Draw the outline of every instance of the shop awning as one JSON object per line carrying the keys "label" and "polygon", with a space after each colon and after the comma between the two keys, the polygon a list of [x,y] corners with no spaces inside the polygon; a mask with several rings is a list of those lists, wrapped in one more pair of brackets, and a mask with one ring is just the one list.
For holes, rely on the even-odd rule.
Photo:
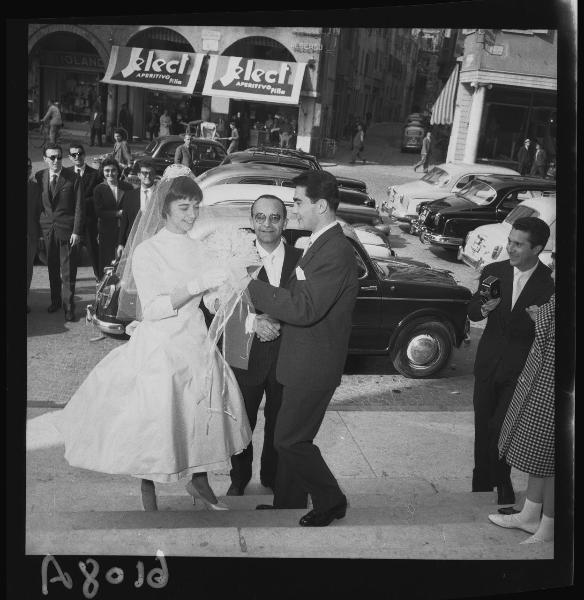
{"label": "shop awning", "polygon": [[433,106],[430,124],[451,125],[453,121],[456,96],[457,92],[459,72],[459,63],[457,63],[454,68],[449,78]]}
{"label": "shop awning", "polygon": [[102,82],[120,85],[125,85],[177,93],[193,94],[203,59],[204,54],[119,46],[112,46],[108,67]]}
{"label": "shop awning", "polygon": [[275,61],[218,55],[211,55],[209,62],[207,76],[204,84],[203,95],[227,97],[229,98],[283,104],[298,104],[306,63]]}

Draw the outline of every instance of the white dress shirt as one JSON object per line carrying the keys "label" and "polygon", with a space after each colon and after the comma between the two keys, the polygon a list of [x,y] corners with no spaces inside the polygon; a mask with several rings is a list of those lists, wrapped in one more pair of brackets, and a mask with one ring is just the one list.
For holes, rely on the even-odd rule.
{"label": "white dress shirt", "polygon": [[539,265],[539,260],[535,266],[530,269],[525,271],[521,271],[515,267],[513,269],[513,284],[512,301],[511,308],[513,308],[521,292],[525,286],[527,282]]}
{"label": "white dress shirt", "polygon": [[337,221],[336,220],[331,223],[315,232],[313,232],[309,238],[308,244],[304,250],[303,255],[304,255],[316,240],[324,233],[336,225]]}
{"label": "white dress shirt", "polygon": [[154,191],[154,186],[147,188],[141,187],[140,192],[140,209],[143,213],[146,208],[148,203],[152,197],[153,189]]}
{"label": "white dress shirt", "polygon": [[85,169],[85,164],[81,167],[74,166],[74,171],[81,177],[83,177]]}

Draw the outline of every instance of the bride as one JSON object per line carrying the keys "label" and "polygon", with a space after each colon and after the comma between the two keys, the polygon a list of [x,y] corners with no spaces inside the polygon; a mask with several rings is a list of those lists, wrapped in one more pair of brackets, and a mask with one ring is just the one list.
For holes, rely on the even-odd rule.
{"label": "bride", "polygon": [[[111,474],[129,474],[141,479],[142,502],[145,510],[158,510],[154,482],[171,482],[190,476],[185,488],[191,496],[200,498],[208,509],[226,510],[228,506],[218,501],[208,482],[207,471],[223,467],[232,455],[244,450],[252,437],[241,394],[233,374],[209,339],[203,314],[199,308],[201,298],[228,280],[228,270],[213,265],[203,243],[187,236],[197,217],[202,194],[189,168],[173,165],[165,173],[154,195],[133,231],[120,265],[123,272],[120,308],[131,306],[140,320],[127,343],[113,350],[95,367],[64,409],[58,423],[65,440],[65,458],[73,466]],[[126,292],[135,283],[137,298]]]}

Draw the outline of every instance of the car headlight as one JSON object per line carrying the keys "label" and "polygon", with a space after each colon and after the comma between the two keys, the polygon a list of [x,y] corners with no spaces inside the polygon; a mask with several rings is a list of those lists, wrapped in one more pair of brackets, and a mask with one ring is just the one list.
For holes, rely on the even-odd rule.
{"label": "car headlight", "polygon": [[493,250],[492,255],[492,259],[495,260],[499,257],[501,253],[503,248],[501,245],[497,245]]}
{"label": "car headlight", "polygon": [[113,298],[115,291],[116,287],[114,284],[110,284],[103,287],[101,291],[97,294],[97,298],[98,304],[101,304],[104,310],[108,308]]}

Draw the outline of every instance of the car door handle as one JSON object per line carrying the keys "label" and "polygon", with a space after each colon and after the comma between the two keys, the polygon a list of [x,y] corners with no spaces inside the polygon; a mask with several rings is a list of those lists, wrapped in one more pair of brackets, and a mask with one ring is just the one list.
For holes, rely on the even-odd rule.
{"label": "car door handle", "polygon": [[377,291],[378,289],[379,288],[375,285],[371,286],[364,286],[360,287],[360,290],[363,291]]}

